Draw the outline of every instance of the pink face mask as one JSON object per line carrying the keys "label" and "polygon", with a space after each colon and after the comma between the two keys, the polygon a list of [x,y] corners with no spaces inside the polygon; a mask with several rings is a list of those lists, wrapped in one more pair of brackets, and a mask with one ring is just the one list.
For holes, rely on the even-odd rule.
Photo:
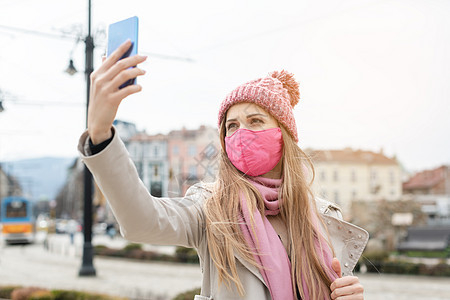
{"label": "pink face mask", "polygon": [[232,164],[240,171],[251,176],[257,176],[265,174],[274,168],[278,163],[282,156],[283,142],[281,130],[280,128],[273,128],[265,130],[256,131],[245,129],[238,129],[230,136],[225,138],[226,152]]}

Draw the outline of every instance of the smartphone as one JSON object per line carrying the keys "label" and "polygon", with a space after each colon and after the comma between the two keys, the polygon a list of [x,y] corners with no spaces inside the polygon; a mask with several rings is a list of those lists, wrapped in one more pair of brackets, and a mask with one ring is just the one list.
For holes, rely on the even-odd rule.
{"label": "smartphone", "polygon": [[[130,39],[132,44],[129,49],[120,59],[121,59],[138,54],[138,16],[132,17],[109,25],[108,32],[108,36],[107,55],[108,57],[122,44],[128,39]],[[132,84],[136,84],[136,78],[128,80],[119,87],[121,89],[127,86]]]}

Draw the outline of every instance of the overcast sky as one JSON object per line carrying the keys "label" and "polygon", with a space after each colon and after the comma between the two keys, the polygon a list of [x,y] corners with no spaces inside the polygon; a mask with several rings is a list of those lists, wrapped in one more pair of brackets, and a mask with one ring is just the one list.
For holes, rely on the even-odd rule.
{"label": "overcast sky", "polygon": [[[450,162],[450,1],[417,0],[389,1],[340,1],[336,0],[318,1],[137,1],[93,0],[92,13],[93,30],[96,43],[95,66],[99,66],[106,43],[105,30],[110,23],[136,15],[140,18],[139,51],[150,55],[148,61],[141,66],[148,72],[139,82],[144,87],[142,92],[125,100],[119,109],[118,119],[132,122],[149,133],[164,133],[185,126],[191,130],[202,124],[215,126],[219,105],[227,93],[243,82],[264,76],[271,71],[285,69],[293,73],[300,84],[301,102],[294,108],[301,148],[336,149],[347,147],[377,151],[382,148],[388,156],[395,155],[409,171],[435,167]],[[1,0],[0,4],[0,84],[5,110],[0,115],[0,161],[41,156],[76,156],[77,141],[85,126],[84,43],[72,38],[53,38],[10,30],[2,26],[21,28],[62,36],[64,32],[85,37],[87,28],[87,1],[29,0]],[[64,73],[72,54],[78,73],[72,77]],[[157,54],[192,60],[164,59],[150,54]]]}

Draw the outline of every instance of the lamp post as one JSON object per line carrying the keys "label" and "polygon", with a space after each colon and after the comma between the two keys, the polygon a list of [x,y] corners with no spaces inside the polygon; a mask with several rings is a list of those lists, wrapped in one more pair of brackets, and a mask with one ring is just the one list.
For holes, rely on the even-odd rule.
{"label": "lamp post", "polygon": [[3,102],[4,98],[3,100],[3,95],[1,89],[0,91],[0,113],[4,111]]}
{"label": "lamp post", "polygon": [[[92,176],[86,165],[84,168],[84,214],[83,218],[84,226],[83,224],[84,237],[82,265],[79,271],[79,276],[96,276],[96,271],[93,265],[93,258],[92,233]],[[88,34],[85,40],[86,49],[85,52],[86,56],[85,63],[85,68],[86,84],[87,88],[86,93],[86,126],[87,128],[90,85],[90,75],[93,70],[93,57],[94,43],[93,38],[91,35],[91,0],[88,0]]]}

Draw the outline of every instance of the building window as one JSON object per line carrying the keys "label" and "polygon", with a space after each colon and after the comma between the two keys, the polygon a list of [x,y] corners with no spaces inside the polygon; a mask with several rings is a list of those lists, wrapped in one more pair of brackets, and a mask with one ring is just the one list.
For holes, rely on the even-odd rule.
{"label": "building window", "polygon": [[212,142],[211,143],[207,145],[203,152],[205,158],[210,159],[214,157],[218,152],[218,151]]}
{"label": "building window", "polygon": [[157,157],[158,155],[158,150],[159,152],[158,146],[155,146],[154,149],[154,156]]}
{"label": "building window", "polygon": [[334,201],[336,204],[340,204],[339,193],[340,192],[336,191],[334,193]]}
{"label": "building window", "polygon": [[339,170],[334,170],[333,175],[333,179],[334,181],[338,181],[339,180],[338,171]]}
{"label": "building window", "polygon": [[216,170],[213,165],[209,165],[206,167],[205,176],[205,177],[212,176],[212,177],[216,174]]}
{"label": "building window", "polygon": [[176,144],[174,147],[173,145],[172,152],[173,155],[178,155],[179,153],[179,148]]}
{"label": "building window", "polygon": [[134,145],[130,145],[130,153],[132,157],[137,157],[136,148],[135,149]]}
{"label": "building window", "polygon": [[351,172],[351,180],[352,182],[356,182],[357,180],[356,172],[357,171],[353,170]]}
{"label": "building window", "polygon": [[151,154],[149,150],[148,145],[144,143],[143,143],[141,144],[140,145],[140,152],[139,154],[142,159],[145,155],[145,157],[149,157]]}
{"label": "building window", "polygon": [[377,172],[374,170],[372,170],[371,173],[371,178],[372,180],[376,180],[377,176]]}
{"label": "building window", "polygon": [[158,175],[158,165],[155,165],[154,168],[154,176],[157,177]]}
{"label": "building window", "polygon": [[326,174],[325,170],[322,170],[320,173],[320,177],[321,181],[325,181],[326,179]]}
{"label": "building window", "polygon": [[196,165],[192,165],[190,166],[189,167],[189,177],[196,177],[197,175],[197,167]]}
{"label": "building window", "polygon": [[357,191],[356,190],[352,190],[352,199],[356,199],[357,195]]}
{"label": "building window", "polygon": [[395,174],[393,170],[390,170],[389,175],[391,185],[392,184],[396,183],[395,182]]}
{"label": "building window", "polygon": [[196,146],[194,145],[190,145],[189,148],[188,152],[189,156],[194,157],[196,154]]}

